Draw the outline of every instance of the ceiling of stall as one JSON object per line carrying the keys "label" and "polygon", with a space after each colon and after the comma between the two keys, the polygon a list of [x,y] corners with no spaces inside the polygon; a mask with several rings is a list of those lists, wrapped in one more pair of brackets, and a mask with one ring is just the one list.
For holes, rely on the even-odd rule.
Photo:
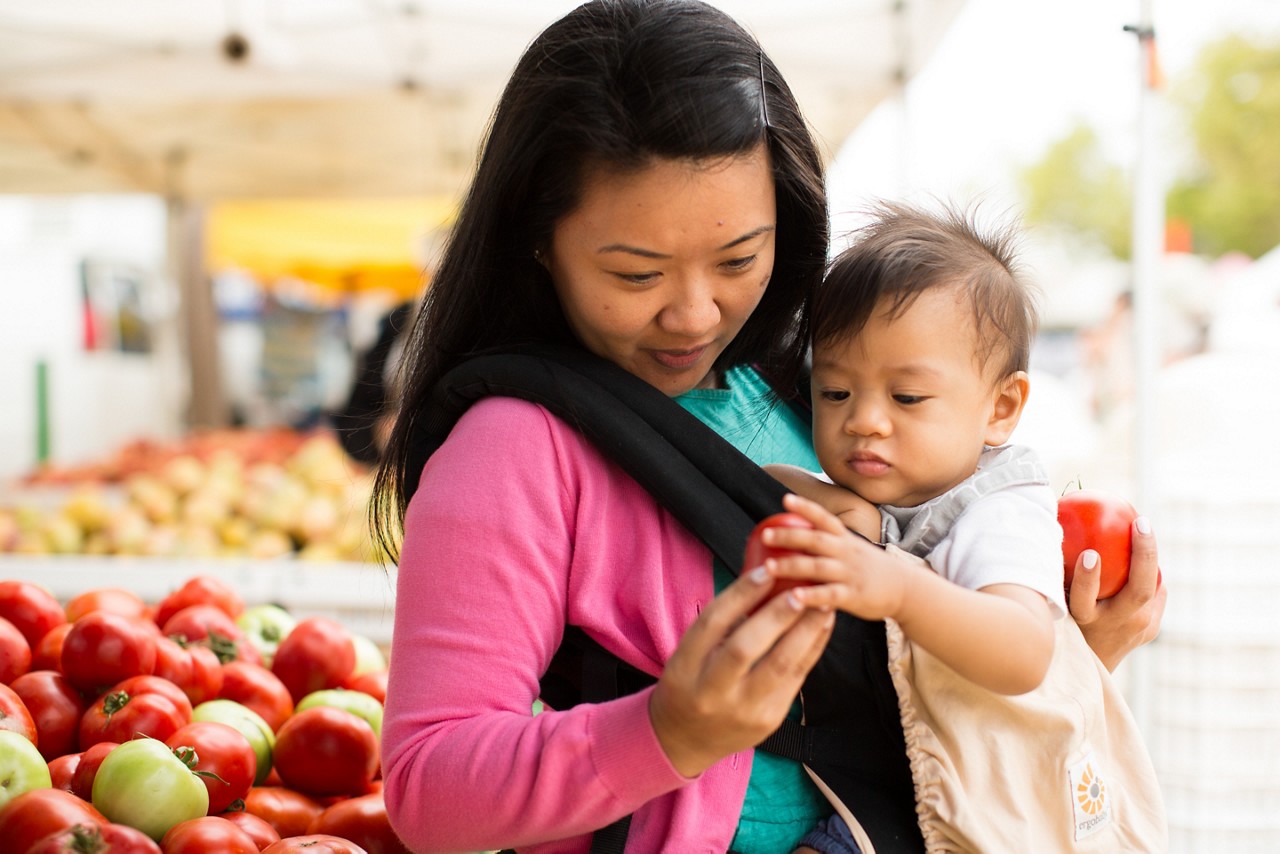
{"label": "ceiling of stall", "polygon": [[[463,185],[500,86],[525,45],[541,28],[577,4],[561,0],[49,0],[0,0],[0,193],[149,192],[196,200],[296,197],[452,196]],[[753,29],[789,81],[830,156],[871,109],[923,64],[963,5],[963,0],[719,0],[718,5]]]}

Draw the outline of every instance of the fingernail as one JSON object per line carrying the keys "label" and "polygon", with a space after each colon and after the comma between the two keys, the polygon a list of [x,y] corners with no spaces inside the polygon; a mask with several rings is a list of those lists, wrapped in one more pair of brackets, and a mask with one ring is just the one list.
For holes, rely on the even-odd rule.
{"label": "fingernail", "polygon": [[1147,517],[1144,516],[1140,516],[1135,519],[1135,526],[1140,534],[1145,536],[1151,534],[1151,526]]}
{"label": "fingernail", "polygon": [[1097,552],[1092,550],[1086,550],[1083,554],[1082,566],[1084,570],[1091,571],[1095,569],[1099,561],[1099,556]]}
{"label": "fingernail", "polygon": [[786,595],[786,601],[789,607],[797,611],[803,610],[804,606],[803,603],[794,591],[789,591]]}
{"label": "fingernail", "polygon": [[770,577],[768,571],[764,565],[761,565],[750,571],[749,576],[750,580],[757,584],[762,584],[768,581]]}

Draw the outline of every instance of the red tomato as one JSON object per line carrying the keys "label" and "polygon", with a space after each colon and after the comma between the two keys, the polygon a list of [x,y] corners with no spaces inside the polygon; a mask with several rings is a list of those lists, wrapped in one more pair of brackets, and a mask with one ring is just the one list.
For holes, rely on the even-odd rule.
{"label": "red tomato", "polygon": [[149,610],[144,600],[136,593],[120,588],[103,587],[90,590],[80,594],[69,600],[65,609],[66,620],[74,623],[82,617],[92,612],[105,612],[132,619],[150,619]]}
{"label": "red tomato", "polygon": [[288,689],[295,704],[308,694],[321,689],[339,687],[355,668],[355,648],[350,632],[340,623],[327,617],[310,617],[300,621],[282,641],[276,651],[271,669]]}
{"label": "red tomato", "polygon": [[148,634],[130,619],[104,611],[96,611],[85,615],[74,622],[64,641],[60,658],[62,672],[76,688],[91,696],[129,677],[153,673],[155,663],[155,650],[154,637]]}
{"label": "red tomato", "polygon": [[33,650],[47,633],[67,621],[63,608],[51,592],[39,585],[29,582],[9,579],[0,581],[0,616],[13,624],[23,635]]}
{"label": "red tomato", "polygon": [[48,766],[52,787],[72,793],[72,779],[80,763],[83,754],[78,752],[65,754],[48,761]]}
{"label": "red tomato", "polygon": [[251,836],[235,824],[217,816],[208,816],[180,822],[166,832],[161,840],[162,854],[234,854],[258,854],[259,847]]}
{"label": "red tomato", "polygon": [[[797,553],[790,550],[767,546],[762,541],[763,530],[772,527],[813,528],[809,522],[797,514],[785,512],[771,515],[760,521],[749,534],[745,549],[743,564],[743,572],[748,571],[762,565],[767,558],[779,558]],[[777,595],[795,587],[809,585],[807,580],[789,579],[776,579],[770,593],[757,609]]]}
{"label": "red tomato", "polygon": [[306,835],[283,838],[264,849],[260,854],[369,854],[366,850],[348,840],[335,836],[323,834],[308,834]]}
{"label": "red tomato", "polygon": [[258,713],[275,732],[294,711],[294,702],[288,689],[273,672],[260,665],[239,661],[232,661],[222,666],[222,686],[218,697],[240,703]]}
{"label": "red tomato", "polygon": [[162,627],[173,615],[189,606],[199,604],[216,606],[233,619],[244,611],[244,601],[230,584],[214,576],[198,575],[188,579],[183,585],[162,599],[156,608],[155,622]]}
{"label": "red tomato", "polygon": [[308,834],[329,834],[347,839],[359,845],[371,854],[409,854],[409,850],[391,828],[382,794],[375,793],[342,800],[330,806],[312,822],[308,829]]}
{"label": "red tomato", "polygon": [[330,706],[317,706],[296,713],[286,721],[277,734],[273,756],[274,766],[286,786],[314,796],[361,794],[376,775],[379,765],[379,742],[371,726],[363,719],[350,712]]}
{"label": "red tomato", "polygon": [[221,662],[243,659],[256,662],[260,660],[260,656],[247,638],[243,630],[234,620],[218,607],[210,604],[195,604],[177,611],[163,624],[163,634],[177,639],[188,644],[205,643],[214,651]]}
{"label": "red tomato", "polygon": [[12,730],[24,736],[34,744],[39,745],[37,727],[30,712],[21,698],[13,689],[6,685],[0,685],[0,730]]}
{"label": "red tomato", "polygon": [[7,619],[0,617],[0,684],[8,684],[29,670],[32,658],[32,648],[20,630]]}
{"label": "red tomato", "polygon": [[68,622],[63,622],[46,633],[33,648],[31,670],[53,670],[60,671],[61,665],[61,650],[66,636],[71,629],[73,624]]}
{"label": "red tomato", "polygon": [[84,750],[101,741],[122,743],[143,734],[162,741],[191,720],[192,708],[189,701],[179,687],[159,677],[150,675],[135,677],[122,681],[100,697],[82,716],[79,729],[79,744]]}
{"label": "red tomato", "polygon": [[0,837],[6,851],[25,852],[45,837],[77,824],[104,826],[107,822],[104,816],[89,803],[61,789],[50,788],[27,791],[9,801],[0,811]]}
{"label": "red tomato", "polygon": [[385,668],[380,670],[368,671],[357,676],[350,677],[344,681],[342,687],[351,690],[360,691],[373,697],[385,705],[386,691],[389,671]]}
{"label": "red tomato", "polygon": [[49,670],[31,671],[17,679],[9,686],[22,699],[32,718],[39,735],[38,747],[42,756],[49,762],[58,757],[77,751],[79,724],[85,710],[84,699],[60,672]]}
{"label": "red tomato", "polygon": [[273,826],[264,819],[256,815],[241,810],[222,813],[220,817],[231,822],[247,833],[254,841],[260,850],[277,841],[281,838]]}
{"label": "red tomato", "polygon": [[215,653],[205,645],[194,645],[185,647],[167,636],[156,637],[156,666],[153,675],[166,679],[181,688],[193,706],[208,700],[217,698],[222,686],[222,666]]}
{"label": "red tomato", "polygon": [[27,854],[108,854],[161,854],[161,848],[141,831],[124,824],[107,823],[102,825],[78,824],[44,838],[26,852]]}
{"label": "red tomato", "polygon": [[194,749],[197,760],[192,770],[200,772],[200,778],[208,790],[209,798],[208,814],[212,816],[223,812],[235,801],[244,798],[254,783],[257,767],[256,756],[252,745],[241,732],[225,724],[209,721],[195,721],[180,728],[165,740],[167,745],[175,750],[186,747]]}
{"label": "red tomato", "polygon": [[80,760],[72,774],[70,792],[86,801],[91,801],[93,784],[102,761],[119,744],[114,742],[100,742],[88,748],[80,754]]}
{"label": "red tomato", "polygon": [[1105,599],[1115,595],[1126,583],[1129,576],[1132,533],[1132,524],[1138,514],[1129,502],[1117,495],[1099,490],[1081,489],[1064,494],[1058,501],[1058,520],[1063,530],[1064,583],[1069,590],[1079,554],[1088,548],[1098,552],[1101,560],[1098,599]]}
{"label": "red tomato", "polygon": [[310,796],[284,787],[270,786],[254,786],[245,799],[245,811],[266,821],[282,838],[304,834],[313,819],[322,813],[324,808]]}

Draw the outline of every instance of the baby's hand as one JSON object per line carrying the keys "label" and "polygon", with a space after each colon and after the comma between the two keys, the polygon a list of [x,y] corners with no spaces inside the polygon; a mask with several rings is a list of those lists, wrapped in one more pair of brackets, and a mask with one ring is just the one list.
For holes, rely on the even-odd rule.
{"label": "baby's hand", "polygon": [[804,553],[796,556],[769,559],[766,563],[769,572],[778,578],[797,578],[812,582],[814,586],[799,588],[792,592],[805,606],[821,609],[835,608],[865,619],[876,620],[895,617],[900,613],[913,570],[911,564],[896,559],[871,543],[847,530],[840,520],[815,502],[790,493],[784,499],[784,507],[813,523],[814,529],[772,528],[762,534],[766,545]]}

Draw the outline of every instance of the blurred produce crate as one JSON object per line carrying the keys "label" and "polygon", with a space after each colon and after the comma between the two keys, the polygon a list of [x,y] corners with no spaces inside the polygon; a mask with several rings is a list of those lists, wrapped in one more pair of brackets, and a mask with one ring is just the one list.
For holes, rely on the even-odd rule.
{"label": "blurred produce crate", "polygon": [[92,588],[119,587],[133,591],[154,604],[195,574],[213,575],[230,583],[248,604],[273,603],[281,605],[297,617],[326,616],[339,620],[353,633],[365,635],[384,649],[391,641],[396,568],[366,563],[324,563],[285,559],[269,561],[214,559],[207,560],[112,556],[34,556],[0,555],[0,578],[26,579],[46,586],[61,602]]}

